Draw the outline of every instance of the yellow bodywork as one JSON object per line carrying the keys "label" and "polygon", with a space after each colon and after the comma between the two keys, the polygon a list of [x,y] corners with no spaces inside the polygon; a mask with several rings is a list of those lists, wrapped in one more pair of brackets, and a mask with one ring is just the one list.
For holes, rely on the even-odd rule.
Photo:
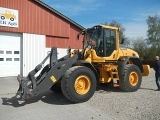
{"label": "yellow bodywork", "polygon": [[[139,57],[138,53],[133,50],[129,49],[130,48],[120,46],[119,41],[119,29],[117,27],[113,27],[104,25],[101,25],[102,27],[115,30],[116,32],[116,48],[112,53],[110,56],[104,57],[97,56],[95,49],[91,48],[86,48],[84,54],[84,60],[90,62],[95,68],[99,70],[100,77],[99,80],[102,83],[107,83],[111,81],[112,80],[119,80],[118,69],[118,64],[117,66],[116,61],[121,60],[121,61],[125,61],[126,58],[122,56],[130,56],[134,57],[139,58]],[[137,74],[133,72],[130,76],[129,81],[131,82],[129,83],[133,85],[137,84]],[[143,71],[142,76],[147,76],[149,74],[150,70],[150,66],[148,65],[143,65]],[[75,54],[77,54],[77,52],[76,50],[72,52],[71,55],[72,57]],[[127,64],[133,64],[131,60],[129,60],[131,59],[127,60]]]}
{"label": "yellow bodywork", "polygon": [[[100,75],[99,82],[104,83],[108,83],[112,81],[110,80],[119,80],[118,69],[118,65],[116,64],[112,64],[115,63],[113,62],[117,60],[122,56],[135,56],[139,57],[137,53],[134,51],[130,49],[123,50],[119,49],[117,52],[116,50],[108,57],[101,57],[97,56],[95,50],[93,49],[88,49],[88,47],[85,51],[84,57],[86,62],[87,61],[91,63],[95,63],[93,64],[95,68],[96,68],[100,71]],[[142,76],[148,76],[150,72],[150,66],[148,65],[143,65],[143,71]],[[136,75],[134,73],[130,76],[134,76],[136,79]],[[128,61],[128,64],[132,64],[132,61]],[[72,54],[72,57],[75,53],[75,50]],[[126,59],[122,57],[121,60],[125,60]],[[133,81],[133,77],[129,78]],[[130,82],[133,84],[134,86],[134,82]],[[105,62],[107,61],[112,61],[110,62]]]}
{"label": "yellow bodywork", "polygon": [[150,66],[148,65],[143,65],[143,71],[142,76],[148,76],[150,72]]}

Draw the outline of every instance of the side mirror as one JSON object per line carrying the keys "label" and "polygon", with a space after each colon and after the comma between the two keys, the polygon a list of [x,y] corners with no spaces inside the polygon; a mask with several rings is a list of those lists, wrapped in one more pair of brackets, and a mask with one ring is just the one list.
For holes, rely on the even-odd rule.
{"label": "side mirror", "polygon": [[125,44],[127,40],[128,39],[124,38],[122,39],[120,44]]}

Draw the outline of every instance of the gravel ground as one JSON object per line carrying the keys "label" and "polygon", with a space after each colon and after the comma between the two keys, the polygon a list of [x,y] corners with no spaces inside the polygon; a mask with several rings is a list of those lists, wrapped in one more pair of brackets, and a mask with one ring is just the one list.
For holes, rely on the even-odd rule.
{"label": "gravel ground", "polygon": [[138,91],[134,92],[122,92],[117,89],[113,88],[107,88],[104,86],[101,87],[101,90],[96,91],[96,92],[92,98],[87,102],[85,104],[92,107],[94,109],[100,110],[103,113],[109,114],[113,119],[120,120],[160,120],[160,91],[156,91],[157,88],[155,82],[154,74],[154,70],[152,68],[149,76],[145,77],[143,77],[141,88]]}
{"label": "gravel ground", "polygon": [[14,78],[8,81],[8,78],[0,78],[0,95],[1,99],[0,104],[0,120],[10,120],[12,117],[12,120],[29,120],[33,118],[35,120],[46,120],[50,119],[67,120],[93,120],[91,119],[100,120],[160,120],[160,91],[155,91],[157,88],[155,83],[154,72],[152,68],[149,76],[143,78],[141,87],[138,91],[134,92],[121,92],[118,88],[108,87],[106,85],[100,86],[93,96],[89,101],[83,103],[75,104],[70,103],[63,95],[55,94],[49,91],[37,97],[30,99],[26,103],[22,103],[22,101],[18,101],[13,97],[17,89],[18,82]]}

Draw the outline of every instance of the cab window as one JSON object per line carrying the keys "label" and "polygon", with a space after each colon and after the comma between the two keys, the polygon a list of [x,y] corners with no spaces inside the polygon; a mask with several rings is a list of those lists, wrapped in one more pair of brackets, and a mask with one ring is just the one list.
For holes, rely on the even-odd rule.
{"label": "cab window", "polygon": [[104,32],[104,36],[105,50],[105,56],[110,56],[112,53],[116,48],[116,31],[115,30],[105,29]]}

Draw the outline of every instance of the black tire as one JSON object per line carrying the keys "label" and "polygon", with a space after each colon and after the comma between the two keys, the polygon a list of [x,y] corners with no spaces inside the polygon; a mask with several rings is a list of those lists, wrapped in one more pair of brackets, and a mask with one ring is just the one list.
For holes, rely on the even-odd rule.
{"label": "black tire", "polygon": [[142,77],[140,69],[138,68],[139,67],[133,64],[127,64],[125,67],[124,74],[122,75],[120,75],[119,86],[120,84],[120,89],[127,92],[132,92],[137,91],[140,87],[142,81]]}
{"label": "black tire", "polygon": [[62,77],[61,84],[61,88],[63,93],[65,97],[71,101],[76,103],[83,102],[84,102],[90,99],[93,95],[96,89],[96,85],[97,83],[95,75],[92,71],[92,70],[86,67],[82,66],[75,66],[66,71],[65,75]]}
{"label": "black tire", "polygon": [[56,93],[62,93],[61,86],[61,84],[59,83],[57,83],[53,85],[50,89],[52,91]]}

